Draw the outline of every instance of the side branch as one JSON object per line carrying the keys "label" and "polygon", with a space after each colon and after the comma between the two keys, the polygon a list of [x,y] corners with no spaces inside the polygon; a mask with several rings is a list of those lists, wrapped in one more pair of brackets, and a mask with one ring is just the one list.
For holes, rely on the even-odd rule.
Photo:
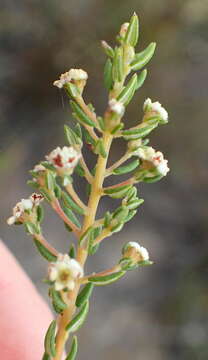
{"label": "side branch", "polygon": [[72,222],[71,222],[62,209],[58,200],[56,198],[51,204],[56,213],[60,216],[60,217],[72,230],[76,236],[77,237],[79,237],[80,233],[80,229]]}

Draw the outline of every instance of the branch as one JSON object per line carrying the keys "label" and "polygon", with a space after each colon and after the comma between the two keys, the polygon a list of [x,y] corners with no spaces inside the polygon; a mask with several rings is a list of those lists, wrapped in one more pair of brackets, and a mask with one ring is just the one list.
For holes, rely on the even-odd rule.
{"label": "branch", "polygon": [[85,172],[85,177],[90,184],[92,183],[93,179],[93,177],[88,168],[84,159],[83,154],[80,160],[81,165]]}
{"label": "branch", "polygon": [[86,212],[87,212],[88,208],[82,201],[79,197],[75,190],[74,189],[72,184],[67,184],[69,185],[65,185],[67,186],[65,187],[67,191],[72,198],[76,203],[79,206]]}
{"label": "branch", "polygon": [[42,234],[34,234],[33,237],[38,241],[46,248],[54,255],[56,256],[58,255],[58,251],[52,246],[48,243],[48,242],[44,237]]}
{"label": "branch", "polygon": [[113,170],[120,166],[122,164],[126,161],[131,157],[131,154],[128,152],[126,153],[116,162],[110,167],[106,170],[106,173],[105,177],[107,177],[111,175],[112,175]]}
{"label": "branch", "polygon": [[116,265],[111,268],[98,273],[93,273],[84,277],[80,279],[80,283],[83,284],[84,284],[88,283],[88,278],[93,277],[100,277],[112,274],[117,272],[121,270],[121,268],[120,264],[118,264]]}
{"label": "branch", "polygon": [[71,222],[62,209],[58,200],[56,198],[51,204],[56,213],[60,216],[65,223],[70,227],[77,237],[79,237],[80,233],[80,229],[72,222]]}

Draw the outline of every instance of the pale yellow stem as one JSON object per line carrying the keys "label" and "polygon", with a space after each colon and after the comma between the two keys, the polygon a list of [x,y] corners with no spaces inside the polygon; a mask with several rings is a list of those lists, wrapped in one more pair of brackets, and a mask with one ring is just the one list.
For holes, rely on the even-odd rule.
{"label": "pale yellow stem", "polygon": [[124,163],[126,161],[131,157],[131,155],[128,151],[127,153],[124,154],[126,155],[124,155],[116,162],[106,170],[106,174],[105,177],[107,177],[111,175],[112,175],[113,170],[114,170]]}

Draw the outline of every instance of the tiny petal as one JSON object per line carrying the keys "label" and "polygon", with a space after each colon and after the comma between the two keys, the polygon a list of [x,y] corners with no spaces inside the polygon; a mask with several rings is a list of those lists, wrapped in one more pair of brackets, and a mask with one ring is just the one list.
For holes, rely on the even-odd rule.
{"label": "tiny petal", "polygon": [[53,164],[58,170],[62,170],[68,173],[70,173],[77,164],[81,156],[81,153],[77,152],[73,147],[69,147],[65,146],[62,148],[58,147],[51,152],[46,158],[49,162]]}
{"label": "tiny petal", "polygon": [[14,224],[16,220],[15,216],[12,216],[7,219],[7,224],[9,225],[13,225]]}
{"label": "tiny petal", "polygon": [[138,148],[135,152],[135,154],[139,156],[142,160],[150,162],[155,167],[159,174],[166,176],[170,169],[169,169],[168,165],[168,161],[164,159],[164,156],[162,152],[158,151],[156,152],[152,147],[146,146],[146,148],[145,146]]}
{"label": "tiny petal", "polygon": [[61,89],[66,84],[72,81],[76,82],[77,81],[86,81],[88,77],[88,73],[81,69],[72,69],[67,72],[62,74],[61,75],[59,80],[54,81],[53,85]]}
{"label": "tiny petal", "polygon": [[149,98],[145,100],[143,108],[144,108],[144,112],[149,112],[149,111],[157,113],[161,118],[161,119],[165,124],[168,120],[168,113],[164,107],[157,101],[158,102],[151,102],[153,101]]}
{"label": "tiny petal", "polygon": [[38,206],[39,205],[41,201],[43,201],[44,198],[43,195],[35,193],[33,193],[30,197],[31,200],[34,206]]}

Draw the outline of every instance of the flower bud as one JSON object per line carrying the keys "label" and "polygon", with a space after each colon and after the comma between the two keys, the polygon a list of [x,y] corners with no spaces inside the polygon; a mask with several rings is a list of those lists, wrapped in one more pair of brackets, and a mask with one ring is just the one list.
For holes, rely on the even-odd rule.
{"label": "flower bud", "polygon": [[145,117],[144,121],[148,121],[151,117],[158,116],[159,118],[159,122],[162,124],[166,124],[168,121],[168,112],[162,106],[159,102],[152,102],[150,98],[149,98],[145,100],[143,108],[144,109]]}
{"label": "flower bud", "polygon": [[158,151],[156,152],[152,147],[145,146],[138,148],[138,150],[134,154],[139,156],[139,158],[143,160],[142,165],[142,169],[149,170],[150,170],[150,172],[149,177],[157,175],[166,176],[170,169],[168,167],[168,161],[164,159],[162,152]]}
{"label": "flower bud", "polygon": [[53,85],[56,86],[61,89],[62,88],[68,84],[70,83],[75,84],[78,89],[80,93],[82,93],[85,86],[88,78],[88,73],[81,69],[72,69],[65,73],[60,76],[59,80],[54,81]]}
{"label": "flower bud", "polygon": [[120,33],[119,33],[122,38],[124,38],[128,29],[129,25],[129,23],[127,22],[123,24],[122,24],[120,29]]}
{"label": "flower bud", "polygon": [[149,254],[146,248],[145,248],[141,246],[136,242],[128,242],[123,248],[122,253],[124,258],[126,259],[130,259],[132,262],[132,264],[136,264],[139,262],[144,261],[148,261],[149,259]]}
{"label": "flower bud", "polygon": [[22,223],[26,220],[30,220],[29,219],[30,216],[31,218],[32,210],[38,206],[43,199],[43,196],[40,194],[33,193],[28,199],[23,199],[19,202],[17,203],[13,209],[13,214],[7,221],[8,225],[11,225],[17,222]]}

